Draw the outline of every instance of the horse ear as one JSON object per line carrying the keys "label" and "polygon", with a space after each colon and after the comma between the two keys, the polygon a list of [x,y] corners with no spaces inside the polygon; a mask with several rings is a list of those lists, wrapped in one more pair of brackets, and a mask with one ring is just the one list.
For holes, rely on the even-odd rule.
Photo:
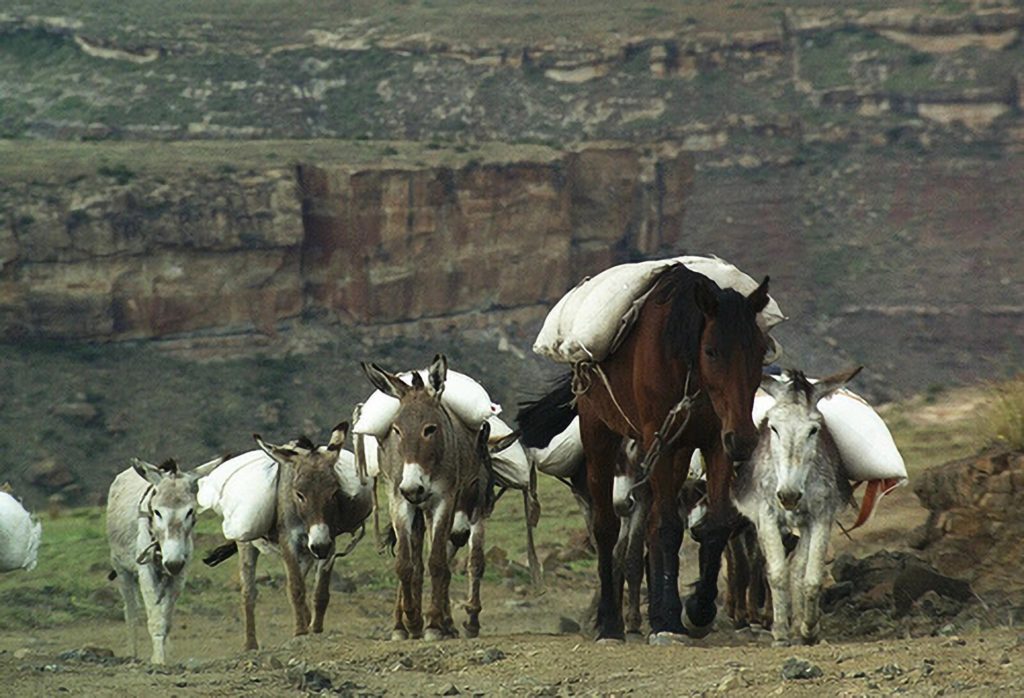
{"label": "horse ear", "polygon": [[327,446],[328,450],[339,452],[342,448],[347,437],[349,429],[349,424],[347,421],[343,421],[332,430],[329,442]]}
{"label": "horse ear", "polygon": [[863,368],[863,366],[858,366],[822,379],[813,385],[813,395],[814,403],[828,396],[842,387],[856,376]]}
{"label": "horse ear", "polygon": [[697,281],[694,290],[694,296],[695,302],[699,310],[706,316],[712,317],[717,314],[718,306],[718,300],[709,280],[703,277]]}
{"label": "horse ear", "polygon": [[443,391],[447,375],[448,367],[446,355],[441,354],[436,354],[428,370],[428,380],[431,388],[435,394],[439,394]]}
{"label": "horse ear", "polygon": [[376,364],[372,363],[361,362],[362,369],[373,386],[385,394],[400,400],[409,390],[409,386],[397,376],[388,372]]}
{"label": "horse ear", "polygon": [[271,444],[264,441],[259,434],[253,434],[253,437],[258,446],[268,455],[277,462],[281,464],[285,463],[290,459],[298,455],[296,451],[288,447]]}
{"label": "horse ear", "polygon": [[754,313],[760,313],[767,305],[769,301],[768,287],[770,277],[766,275],[764,279],[761,283],[747,298],[749,304]]}
{"label": "horse ear", "polygon": [[157,466],[137,458],[131,458],[131,465],[137,474],[154,486],[158,484],[164,476],[163,471]]}

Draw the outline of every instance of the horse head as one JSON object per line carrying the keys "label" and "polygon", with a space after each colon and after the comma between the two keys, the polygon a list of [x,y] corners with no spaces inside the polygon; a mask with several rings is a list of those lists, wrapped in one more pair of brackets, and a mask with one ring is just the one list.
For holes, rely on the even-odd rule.
{"label": "horse head", "polygon": [[412,373],[412,385],[405,383],[399,376],[388,372],[374,364],[363,364],[363,370],[376,388],[400,401],[400,407],[384,443],[389,450],[393,449],[402,464],[398,488],[405,499],[417,506],[423,505],[444,491],[441,481],[446,448],[451,430],[450,418],[440,405],[447,374],[447,359],[438,353],[428,369],[426,383],[418,371]]}
{"label": "horse head", "polygon": [[280,445],[268,444],[258,435],[254,435],[254,439],[261,449],[282,466],[282,484],[290,495],[294,509],[304,528],[309,551],[318,559],[325,559],[331,554],[335,536],[338,531],[339,506],[343,499],[342,486],[334,470],[346,438],[349,426],[347,422],[343,422],[332,430],[328,445],[319,447],[305,437]]}
{"label": "horse head", "polygon": [[795,510],[799,505],[819,447],[819,440],[824,426],[823,417],[817,407],[817,402],[843,386],[860,371],[861,367],[852,369],[812,383],[799,371],[787,371],[787,380],[781,382],[770,376],[764,377],[761,384],[765,391],[775,399],[774,405],[767,411],[762,428],[762,438],[767,440],[767,455],[773,464],[776,481],[776,496],[781,507],[789,512]]}
{"label": "horse head", "polygon": [[721,289],[711,281],[702,281],[695,286],[695,302],[704,319],[697,362],[701,388],[706,391],[721,425],[721,438],[726,455],[733,461],[747,460],[757,444],[758,434],[751,416],[754,397],[761,378],[763,362],[770,345],[757,322],[757,315],[768,304],[768,276],[748,297],[730,289]]}
{"label": "horse head", "polygon": [[207,475],[224,461],[225,457],[219,457],[190,471],[182,472],[174,460],[168,460],[158,466],[136,458],[131,459],[133,470],[150,484],[151,488],[140,504],[140,516],[146,519],[152,544],[144,560],[151,550],[159,550],[160,565],[172,576],[181,572],[192,555],[193,547],[192,534],[196,521],[198,479]]}

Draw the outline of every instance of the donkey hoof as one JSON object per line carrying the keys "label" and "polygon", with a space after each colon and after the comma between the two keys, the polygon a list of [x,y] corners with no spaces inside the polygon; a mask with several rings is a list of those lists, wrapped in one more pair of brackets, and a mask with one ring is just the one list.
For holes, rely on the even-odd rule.
{"label": "donkey hoof", "polygon": [[479,637],[480,631],[480,627],[477,625],[472,625],[468,623],[464,623],[463,626],[465,637],[470,638],[475,638]]}
{"label": "donkey hoof", "polygon": [[616,646],[625,644],[625,639],[616,637],[604,637],[596,640],[596,644],[601,645]]}
{"label": "donkey hoof", "polygon": [[689,639],[687,635],[681,633],[677,633],[669,631],[661,631],[656,633],[651,633],[648,640],[648,644],[652,646],[670,646],[674,645],[685,644]]}
{"label": "donkey hoof", "polygon": [[692,638],[702,638],[707,636],[713,629],[713,621],[705,625],[698,625],[693,622],[685,612],[683,615],[683,625],[686,630],[687,635]]}
{"label": "donkey hoof", "polygon": [[446,635],[442,630],[435,628],[427,628],[423,634],[423,640],[427,642],[437,642],[446,639]]}
{"label": "donkey hoof", "polygon": [[777,638],[772,640],[772,647],[790,647],[791,643],[789,639],[785,638]]}
{"label": "donkey hoof", "polygon": [[408,639],[409,635],[407,631],[403,629],[393,629],[391,633],[391,641],[399,641]]}

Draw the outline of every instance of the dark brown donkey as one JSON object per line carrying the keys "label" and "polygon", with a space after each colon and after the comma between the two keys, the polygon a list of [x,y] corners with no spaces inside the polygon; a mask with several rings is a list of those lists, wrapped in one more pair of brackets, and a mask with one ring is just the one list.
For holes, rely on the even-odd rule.
{"label": "dark brown donkey", "polygon": [[[768,344],[755,319],[768,302],[767,278],[748,298],[680,265],[670,267],[657,278],[631,331],[618,348],[601,363],[576,365],[576,407],[571,406],[573,394],[565,382],[544,399],[561,406],[562,418],[535,425],[519,422],[525,443],[544,442],[545,434],[530,433],[539,428],[549,436],[563,430],[578,410],[586,464],[586,476],[593,509],[593,532],[598,551],[600,599],[597,621],[598,639],[621,639],[624,635],[622,612],[622,576],[615,571],[613,552],[620,524],[611,502],[616,458],[624,436],[640,440],[652,496],[648,527],[650,619],[652,633],[704,635],[708,632],[716,614],[717,581],[723,550],[736,517],[728,499],[734,461],[747,460],[757,442],[757,430],[750,415]],[[691,454],[699,447],[707,464],[709,514],[698,534],[700,578],[683,611],[678,590],[678,555],[684,529],[677,505],[679,491],[687,476]]]}
{"label": "dark brown donkey", "polygon": [[[456,518],[467,517],[471,537],[469,619],[465,627],[470,637],[479,633],[479,584],[483,569],[482,543],[474,547],[473,539],[482,535],[483,518],[487,514],[491,477],[486,447],[489,429],[472,430],[440,402],[447,373],[447,359],[438,354],[429,368],[427,383],[414,371],[411,386],[373,363],[362,366],[372,385],[401,402],[388,434],[380,442],[380,468],[390,487],[390,514],[396,537],[396,572],[400,582],[396,600],[393,639],[419,638],[434,640],[459,636],[453,621],[449,595],[451,575],[449,546]],[[430,537],[429,568],[432,594],[424,631],[422,608],[424,538]]]}
{"label": "dark brown donkey", "polygon": [[[254,615],[256,596],[255,569],[260,551],[278,551],[282,556],[287,576],[287,585],[294,614],[296,636],[323,631],[324,617],[329,601],[329,585],[336,554],[335,538],[343,533],[353,533],[353,546],[362,534],[362,527],[372,510],[373,480],[360,478],[356,470],[354,454],[342,449],[349,425],[345,421],[333,429],[327,446],[316,446],[306,436],[279,446],[267,443],[254,434],[257,445],[279,464],[274,524],[266,537],[257,541],[227,544],[214,551],[203,560],[209,565],[218,564],[238,549],[245,627],[245,649],[258,649]],[[306,600],[306,575],[314,564],[316,568],[313,615]]]}

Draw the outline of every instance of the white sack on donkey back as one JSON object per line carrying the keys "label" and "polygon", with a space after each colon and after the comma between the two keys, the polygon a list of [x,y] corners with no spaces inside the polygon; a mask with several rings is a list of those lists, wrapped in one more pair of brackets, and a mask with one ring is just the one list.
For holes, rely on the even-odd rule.
{"label": "white sack on donkey back", "polygon": [[[503,485],[519,489],[528,489],[530,481],[530,461],[521,443],[517,440],[505,449],[491,455],[492,465],[497,476]],[[513,430],[497,416],[492,416],[486,420],[490,426],[490,441],[496,441],[509,435]]]}
{"label": "white sack on donkey back", "polygon": [[5,492],[0,492],[0,573],[20,569],[31,570],[36,566],[39,546],[41,541],[41,523],[34,520],[17,499]]}
{"label": "white sack on donkey back", "polygon": [[[908,477],[904,461],[884,421],[864,399],[852,391],[842,388],[819,401],[817,406],[835,442],[848,478],[854,481],[895,480],[905,481]],[[759,425],[768,410],[776,401],[760,390],[755,398],[752,414],[754,423]]]}
{"label": "white sack on donkey back", "polygon": [[[479,428],[490,416],[500,414],[501,409],[500,405],[492,403],[488,393],[478,382],[466,375],[452,370],[448,370],[441,399],[443,404],[474,430]],[[377,390],[363,403],[359,417],[353,427],[353,432],[359,434],[368,434],[381,438],[386,436],[400,407],[399,400]],[[405,372],[397,375],[408,385],[412,384],[412,372]],[[418,371],[426,384],[428,380],[428,372],[426,369]]]}
{"label": "white sack on donkey back", "polygon": [[577,415],[565,430],[553,437],[546,447],[540,448],[527,448],[528,454],[532,459],[540,472],[556,477],[567,478],[571,476],[583,461],[584,455],[580,431],[579,417]]}
{"label": "white sack on donkey back", "polygon": [[273,525],[276,509],[278,464],[262,450],[253,450],[231,458],[219,466],[209,475],[199,480],[197,503],[204,509],[214,509],[222,518],[222,532],[228,540],[246,542],[265,536]]}

